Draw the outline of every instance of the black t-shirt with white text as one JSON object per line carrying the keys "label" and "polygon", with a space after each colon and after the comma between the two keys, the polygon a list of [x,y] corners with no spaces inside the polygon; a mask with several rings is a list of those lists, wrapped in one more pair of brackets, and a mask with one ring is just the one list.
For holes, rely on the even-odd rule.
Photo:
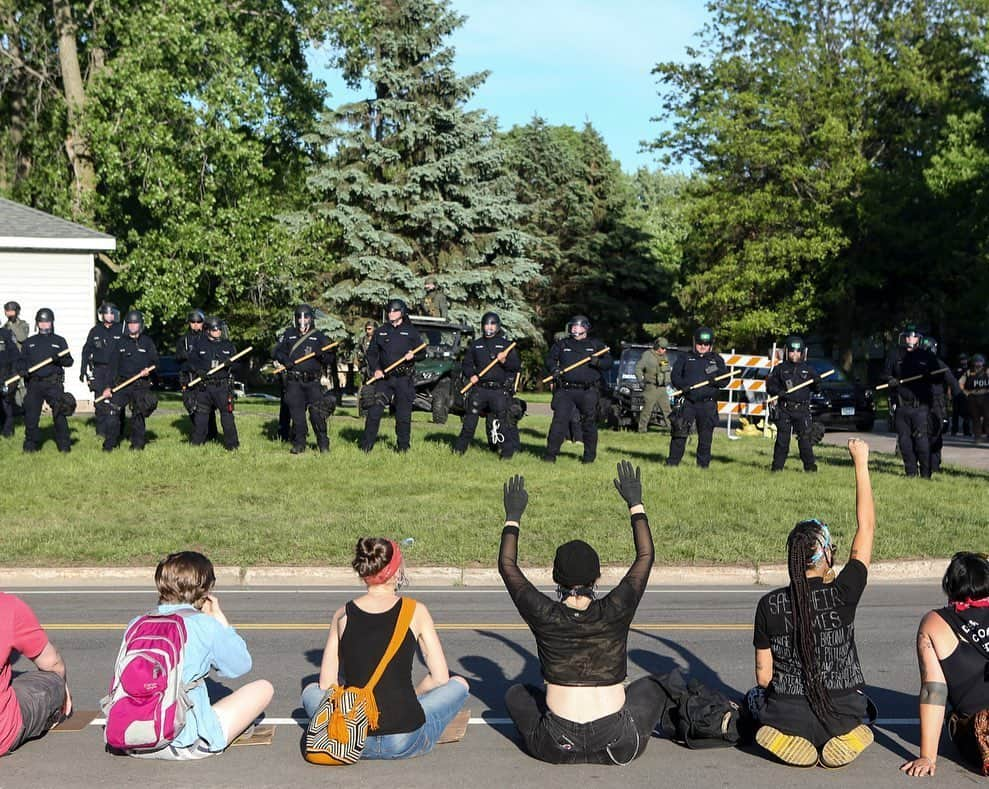
{"label": "black t-shirt with white text", "polygon": [[[867,582],[868,569],[858,559],[851,559],[833,583],[825,584],[822,578],[809,578],[813,627],[818,669],[826,689],[835,695],[862,689],[864,682],[854,638],[854,620],[857,606]],[[778,696],[806,696],[795,634],[789,586],[767,593],[758,603],[755,618],[753,643],[756,649],[770,649],[773,657],[773,675],[770,691]]]}

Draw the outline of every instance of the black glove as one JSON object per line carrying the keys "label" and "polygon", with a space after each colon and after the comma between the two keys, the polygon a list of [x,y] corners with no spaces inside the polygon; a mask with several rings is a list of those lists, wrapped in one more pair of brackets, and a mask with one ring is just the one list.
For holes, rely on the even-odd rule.
{"label": "black glove", "polygon": [[86,382],[86,371],[84,370],[80,372],[79,379],[80,382]]}
{"label": "black glove", "polygon": [[524,486],[524,477],[520,475],[515,475],[508,480],[504,486],[504,505],[506,517],[506,521],[520,522],[528,502],[528,494]]}
{"label": "black glove", "polygon": [[633,467],[629,461],[621,461],[617,466],[618,478],[614,480],[614,484],[619,493],[630,508],[642,504],[642,495],[641,472],[639,467]]}
{"label": "black glove", "polygon": [[890,388],[896,388],[899,384],[899,379],[891,376],[887,379],[887,383]]}

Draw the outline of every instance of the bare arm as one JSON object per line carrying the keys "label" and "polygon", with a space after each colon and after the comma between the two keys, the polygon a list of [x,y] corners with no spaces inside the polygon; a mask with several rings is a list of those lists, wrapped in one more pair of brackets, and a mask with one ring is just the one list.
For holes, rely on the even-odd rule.
{"label": "bare arm", "polygon": [[755,670],[756,684],[760,687],[767,688],[772,679],[773,673],[773,659],[771,649],[755,649]]}
{"label": "bare arm", "polygon": [[935,774],[941,728],[943,724],[948,694],[946,680],[939,662],[931,632],[933,618],[937,616],[931,611],[922,621],[917,636],[917,652],[921,683],[919,695],[919,710],[921,730],[920,737],[920,754],[918,758],[905,763],[899,768],[911,776],[931,776]]}
{"label": "bare arm", "polygon": [[69,716],[72,710],[72,703],[68,685],[66,667],[63,659],[60,654],[50,641],[48,642],[41,652],[33,660],[38,669],[54,673],[61,677],[66,681],[65,692],[65,701],[63,705],[63,711],[64,715]]}
{"label": "bare arm", "polygon": [[322,658],[318,683],[321,690],[327,690],[338,682],[339,674],[339,640],[346,622],[345,608],[341,607],[335,612],[328,635]]}
{"label": "bare arm", "polygon": [[413,619],[413,626],[418,635],[418,643],[424,660],[429,673],[419,683],[416,688],[416,694],[421,695],[448,682],[450,678],[448,666],[443,651],[434,623],[428,610],[425,606],[418,604]]}
{"label": "bare arm", "polygon": [[856,487],[856,512],[857,528],[850,551],[850,559],[857,559],[868,568],[871,562],[875,528],[875,513],[871,482],[868,465],[869,447],[865,441],[853,438],[848,441],[848,449],[853,461]]}

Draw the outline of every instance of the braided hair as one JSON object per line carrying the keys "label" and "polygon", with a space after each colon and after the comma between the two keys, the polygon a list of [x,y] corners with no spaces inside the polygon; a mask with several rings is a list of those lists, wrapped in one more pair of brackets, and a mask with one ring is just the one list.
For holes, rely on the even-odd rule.
{"label": "braided hair", "polygon": [[835,712],[831,698],[824,686],[818,663],[813,627],[814,614],[810,593],[810,586],[806,573],[809,567],[813,565],[815,553],[821,550],[823,542],[826,538],[818,521],[802,521],[793,528],[787,540],[787,558],[793,630],[802,671],[804,688],[810,706],[815,715],[823,722]]}

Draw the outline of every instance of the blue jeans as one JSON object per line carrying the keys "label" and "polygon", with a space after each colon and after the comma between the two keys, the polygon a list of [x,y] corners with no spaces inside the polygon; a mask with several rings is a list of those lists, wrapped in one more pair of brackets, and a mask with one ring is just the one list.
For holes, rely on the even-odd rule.
{"label": "blue jeans", "polygon": [[[425,723],[413,732],[383,735],[369,735],[362,758],[383,760],[411,758],[430,752],[444,730],[461,709],[468,694],[467,688],[460,682],[451,678],[448,682],[417,697],[425,713]],[[303,690],[302,701],[307,717],[311,718],[326,694],[316,683],[312,683]]]}

